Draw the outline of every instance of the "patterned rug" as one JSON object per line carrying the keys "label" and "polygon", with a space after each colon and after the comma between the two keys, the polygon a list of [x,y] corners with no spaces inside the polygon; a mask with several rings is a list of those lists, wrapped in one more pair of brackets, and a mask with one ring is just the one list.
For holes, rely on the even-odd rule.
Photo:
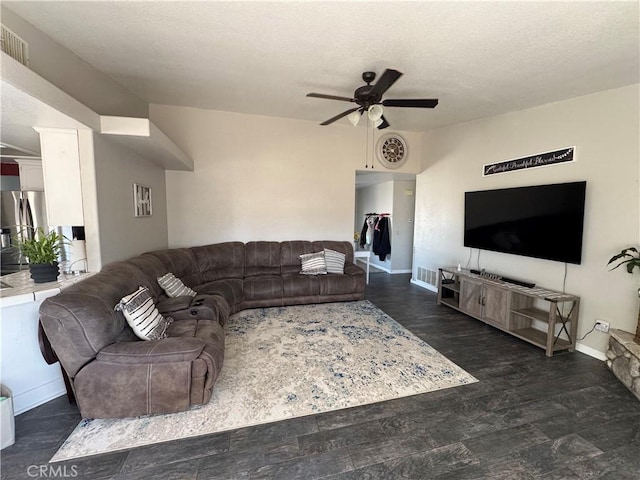
{"label": "patterned rug", "polygon": [[367,301],[245,310],[231,317],[227,326],[225,362],[209,403],[181,413],[120,419],[82,420],[51,460],[58,461],[228,430],[383,401],[471,383],[478,381]]}

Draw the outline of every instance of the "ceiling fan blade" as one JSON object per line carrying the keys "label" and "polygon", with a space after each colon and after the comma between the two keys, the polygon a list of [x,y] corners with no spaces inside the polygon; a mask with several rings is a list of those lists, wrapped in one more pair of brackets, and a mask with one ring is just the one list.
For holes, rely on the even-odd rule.
{"label": "ceiling fan blade", "polygon": [[387,99],[382,102],[382,105],[386,107],[398,107],[421,108],[435,108],[438,104],[438,99]]}
{"label": "ceiling fan blade", "polygon": [[353,112],[358,110],[361,107],[355,107],[333,117],[321,123],[320,125],[326,126],[348,115]]}
{"label": "ceiling fan blade", "polygon": [[356,100],[352,98],[338,96],[322,94],[318,93],[308,93],[306,96],[308,97],[335,100],[353,102]]}
{"label": "ceiling fan blade", "polygon": [[390,126],[390,124],[389,124],[384,116],[381,117],[382,122],[377,128],[380,130],[384,129]]}
{"label": "ceiling fan blade", "polygon": [[377,96],[380,97],[402,76],[401,72],[391,69],[387,69],[380,78],[370,91],[369,95],[373,97]]}

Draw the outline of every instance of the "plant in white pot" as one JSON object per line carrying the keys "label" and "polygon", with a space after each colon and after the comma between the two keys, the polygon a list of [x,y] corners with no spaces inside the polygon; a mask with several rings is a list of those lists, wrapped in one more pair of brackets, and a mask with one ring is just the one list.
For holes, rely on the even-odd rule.
{"label": "plant in white pot", "polygon": [[55,281],[59,274],[58,260],[61,250],[66,238],[55,231],[46,232],[40,227],[31,235],[24,235],[24,238],[17,243],[22,254],[28,258],[31,276],[35,283],[42,283]]}
{"label": "plant in white pot", "polygon": [[[611,270],[614,270],[624,264],[628,274],[633,274],[635,268],[637,267],[640,274],[640,252],[634,247],[624,248],[620,253],[615,255],[609,260],[608,265],[618,262]],[[638,314],[638,319],[634,341],[640,344],[640,308]],[[640,297],[640,287],[638,290],[638,294]]]}

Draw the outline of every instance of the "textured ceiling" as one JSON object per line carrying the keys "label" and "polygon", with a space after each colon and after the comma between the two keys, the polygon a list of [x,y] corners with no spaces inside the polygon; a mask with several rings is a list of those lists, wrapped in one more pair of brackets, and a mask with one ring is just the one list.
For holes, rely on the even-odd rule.
{"label": "textured ceiling", "polygon": [[446,2],[215,2],[100,2],[6,2],[2,4],[150,103],[189,106],[255,114],[322,121],[352,106],[345,102],[305,98],[305,94],[312,91],[349,97],[361,83],[361,72],[371,69],[379,74],[386,68],[395,68],[406,74],[385,94],[386,98],[438,97],[441,104],[434,110],[388,108],[385,115],[394,129],[418,131],[503,113],[639,82],[639,2]]}

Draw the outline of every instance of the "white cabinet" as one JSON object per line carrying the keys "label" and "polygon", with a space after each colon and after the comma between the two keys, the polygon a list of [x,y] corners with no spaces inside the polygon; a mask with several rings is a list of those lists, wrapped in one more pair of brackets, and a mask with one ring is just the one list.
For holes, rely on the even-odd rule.
{"label": "white cabinet", "polygon": [[2,383],[9,387],[13,394],[14,414],[19,414],[60,396],[65,394],[66,389],[59,363],[48,365],[41,354],[38,339],[39,306],[46,297],[55,295],[59,292],[58,288],[40,293],[36,301],[31,293],[31,300],[10,306],[2,306],[0,318],[2,334],[0,338],[0,373],[2,377]]}
{"label": "white cabinet", "polygon": [[84,220],[79,145],[78,134],[77,130],[65,129],[35,128],[40,135],[42,161],[47,208],[47,216],[49,225],[84,226]]}
{"label": "white cabinet", "polygon": [[15,159],[19,166],[19,170],[21,190],[26,191],[44,191],[44,184],[42,164],[41,160]]}

